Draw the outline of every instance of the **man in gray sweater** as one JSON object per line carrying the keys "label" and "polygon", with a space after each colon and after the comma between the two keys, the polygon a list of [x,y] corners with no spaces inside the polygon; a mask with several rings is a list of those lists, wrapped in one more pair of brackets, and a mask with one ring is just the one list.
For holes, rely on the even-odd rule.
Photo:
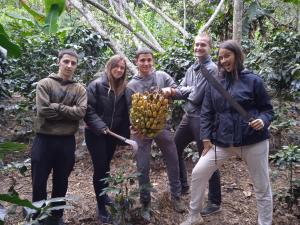
{"label": "man in gray sweater", "polygon": [[[83,86],[72,79],[77,66],[78,56],[74,50],[70,49],[65,49],[59,52],[59,69],[57,74],[52,74],[38,82],[36,90],[37,119],[36,122],[36,136],[33,142],[31,154],[32,188],[32,201],[35,202],[47,199],[47,181],[51,170],[53,183],[51,196],[52,198],[61,197],[65,197],[68,186],[68,178],[73,168],[75,161],[75,138],[74,134],[78,131],[79,121],[84,117],[87,106],[87,97],[85,88]],[[63,225],[63,210],[53,210],[50,217],[40,223],[44,225]]]}
{"label": "man in gray sweater", "polygon": [[[154,140],[160,149],[166,162],[167,172],[170,187],[171,197],[174,207],[177,212],[184,212],[184,207],[180,199],[181,191],[181,187],[179,177],[179,171],[177,151],[170,128],[167,123],[165,127],[155,138],[141,137],[137,131],[132,132],[132,137],[138,144],[139,148],[136,154],[137,168],[141,175],[139,178],[139,184],[141,188],[140,197],[140,201],[142,205],[142,215],[146,220],[150,220],[150,204],[151,198],[149,189],[150,183],[149,173],[150,171],[151,145]],[[171,76],[162,71],[154,71],[154,59],[152,51],[146,48],[142,48],[137,51],[136,56],[136,63],[139,73],[132,78],[128,84],[128,87],[132,93],[143,93],[146,91],[151,91],[152,88],[167,89],[171,87],[174,88],[177,86]],[[180,94],[179,90],[177,94]]]}
{"label": "man in gray sweater", "polygon": [[[209,72],[210,76],[217,76],[218,72],[218,69],[216,65],[211,59],[210,53],[212,42],[210,35],[203,33],[195,37],[194,48],[194,52],[196,59],[195,63],[188,69],[183,79],[178,87],[182,94],[183,98],[186,102],[183,108],[185,113],[175,133],[175,141],[178,153],[181,186],[182,190],[182,194],[188,193],[189,187],[187,180],[187,173],[183,155],[183,151],[190,142],[195,141],[197,145],[200,158],[204,147],[200,138],[200,115],[202,103],[204,97],[207,81],[205,78],[197,68],[199,64],[203,64]],[[221,198],[220,175],[218,169],[212,176],[209,182],[208,205],[201,213],[204,216],[220,211]]]}

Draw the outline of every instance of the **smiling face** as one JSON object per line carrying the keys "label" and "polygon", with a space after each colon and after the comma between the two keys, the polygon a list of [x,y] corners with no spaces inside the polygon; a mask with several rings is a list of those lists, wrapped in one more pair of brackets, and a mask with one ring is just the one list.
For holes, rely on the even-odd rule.
{"label": "smiling face", "polygon": [[200,60],[206,59],[210,52],[211,47],[209,43],[209,38],[205,36],[201,37],[197,36],[195,39],[194,48],[194,53],[195,57],[196,57]]}
{"label": "smiling face", "polygon": [[77,58],[74,56],[68,54],[64,54],[60,60],[59,63],[59,69],[58,74],[65,80],[71,80],[77,67]]}
{"label": "smiling face", "polygon": [[150,74],[151,73],[153,69],[154,61],[152,54],[148,53],[146,54],[139,54],[138,58],[136,60],[136,64],[140,73],[142,76],[146,76]]}
{"label": "smiling face", "polygon": [[118,79],[122,78],[125,74],[126,65],[124,60],[121,60],[119,61],[112,67],[110,73],[111,71],[111,76],[115,79],[117,80]]}
{"label": "smiling face", "polygon": [[219,60],[220,64],[224,69],[226,72],[230,73],[234,71],[235,65],[235,56],[234,52],[233,52],[229,50],[224,48],[220,48],[219,53]]}

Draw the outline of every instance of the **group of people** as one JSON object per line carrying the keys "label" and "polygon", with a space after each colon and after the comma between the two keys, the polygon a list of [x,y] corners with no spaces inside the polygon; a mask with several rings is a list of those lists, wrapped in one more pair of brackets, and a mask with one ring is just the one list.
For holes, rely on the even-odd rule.
{"label": "group of people", "polygon": [[[113,202],[109,196],[100,194],[108,184],[102,180],[108,176],[111,160],[120,141],[107,133],[109,130],[128,138],[130,137],[137,142],[138,148],[135,157],[139,177],[141,212],[142,217],[149,221],[151,216],[150,173],[151,144],[154,140],[161,151],[165,161],[172,203],[176,212],[182,213],[186,210],[180,196],[190,193],[191,198],[188,215],[181,225],[204,224],[202,217],[221,211],[221,191],[219,167],[231,156],[240,156],[246,163],[253,181],[257,204],[259,225],[271,225],[273,209],[271,187],[268,172],[268,128],[273,117],[274,112],[261,78],[243,67],[244,58],[241,47],[234,40],[228,40],[220,44],[218,54],[218,66],[213,62],[210,55],[212,41],[209,34],[203,33],[195,37],[194,46],[195,62],[187,71],[179,86],[170,75],[162,71],[156,71],[154,67],[154,57],[152,51],[146,48],[137,49],[135,60],[138,72],[128,83],[126,59],[119,55],[114,55],[107,62],[103,73],[88,85],[87,89],[72,79],[78,63],[78,54],[70,48],[59,52],[59,70],[57,74],[52,74],[38,82],[36,94],[37,110],[36,136],[32,148],[32,201],[39,201],[47,198],[47,181],[49,174],[53,170],[52,198],[66,196],[69,175],[74,165],[75,139],[74,135],[82,118],[85,122],[85,140],[92,159],[94,171],[93,182],[97,204],[98,219],[103,223],[111,223],[112,219],[106,207]],[[173,137],[169,124],[154,138],[143,136],[136,128],[131,126],[129,112],[131,105],[131,95],[159,88],[167,98],[185,100],[184,115]],[[199,66],[206,68],[209,76],[213,76],[252,117],[251,121],[246,121],[204,77]],[[183,153],[186,146],[192,141],[196,142],[200,157],[192,172],[190,186],[188,180]],[[63,225],[63,210],[54,210],[51,215],[40,223],[47,224]],[[209,183],[208,204],[203,208],[204,194],[207,183]]]}

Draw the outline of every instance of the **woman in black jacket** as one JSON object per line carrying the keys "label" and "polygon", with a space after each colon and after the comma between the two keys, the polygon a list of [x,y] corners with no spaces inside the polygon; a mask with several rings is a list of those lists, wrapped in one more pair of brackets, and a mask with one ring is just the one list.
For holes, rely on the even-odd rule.
{"label": "woman in black jacket", "polygon": [[102,223],[107,223],[111,222],[110,216],[105,207],[105,205],[110,203],[110,198],[106,195],[99,196],[100,194],[107,185],[102,179],[107,177],[107,174],[110,170],[110,163],[114,154],[116,147],[119,142],[117,139],[107,134],[108,129],[125,137],[129,137],[130,133],[129,126],[129,109],[130,97],[126,88],[126,63],[124,58],[118,55],[115,55],[110,58],[106,64],[105,71],[100,77],[90,83],[87,88],[88,98],[88,105],[86,115],[84,119],[86,123],[85,136],[87,147],[91,155],[94,170],[93,181],[97,203],[97,209],[99,217]]}
{"label": "woman in black jacket", "polygon": [[246,163],[254,185],[254,189],[256,196],[258,212],[258,225],[271,225],[273,208],[271,187],[268,168],[269,136],[268,128],[273,118],[274,112],[268,95],[264,87],[262,79],[258,76],[245,69],[243,65],[243,54],[239,45],[234,40],[228,40],[219,45],[219,57],[218,64],[221,77],[220,81],[222,85],[239,104],[248,112],[252,119],[251,122],[245,121],[241,115],[237,112],[219,92],[210,85],[206,89],[204,101],[202,107],[200,120],[201,122],[201,129],[200,133],[204,146],[202,156],[194,168],[192,173],[190,211],[188,218],[180,225],[191,225],[204,223],[200,213],[207,183],[213,172],[223,164],[225,160],[233,156],[240,156]]}

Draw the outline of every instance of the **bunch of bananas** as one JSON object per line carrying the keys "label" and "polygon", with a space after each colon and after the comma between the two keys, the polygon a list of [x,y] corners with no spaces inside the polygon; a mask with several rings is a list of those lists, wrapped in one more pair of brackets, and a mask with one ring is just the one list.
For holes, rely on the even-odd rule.
{"label": "bunch of bananas", "polygon": [[150,93],[146,91],[144,94],[138,93],[132,94],[132,107],[130,111],[130,117],[133,127],[137,129],[145,136],[152,138],[154,137],[164,128],[168,114],[168,109],[169,103],[168,99],[164,97],[163,93],[159,91],[154,91]]}

